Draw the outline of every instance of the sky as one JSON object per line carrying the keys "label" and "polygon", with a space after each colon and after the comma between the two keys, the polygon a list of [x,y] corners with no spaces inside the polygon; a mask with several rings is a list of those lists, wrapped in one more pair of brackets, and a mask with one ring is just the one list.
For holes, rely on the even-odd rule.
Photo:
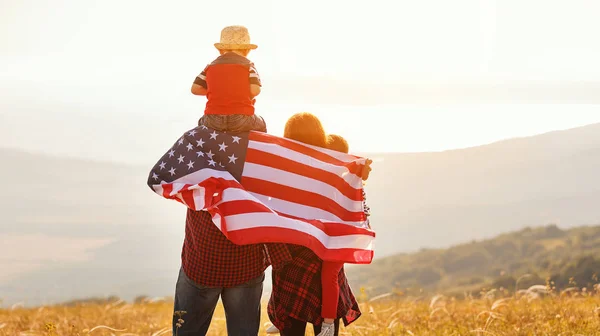
{"label": "sky", "polygon": [[434,151],[478,145],[516,136],[524,136],[600,122],[600,19],[600,2],[593,0],[562,0],[356,1],[221,1],[205,2],[184,0],[170,3],[160,1],[117,0],[3,0],[0,4],[0,138],[2,146],[107,160],[145,162],[193,125],[202,112],[205,100],[189,93],[190,84],[197,73],[217,55],[212,43],[217,42],[221,28],[230,24],[246,25],[259,48],[250,54],[264,82],[263,93],[258,97],[257,110],[268,121],[270,133],[280,134],[286,118],[296,111],[316,112],[330,132],[347,136],[354,151]]}

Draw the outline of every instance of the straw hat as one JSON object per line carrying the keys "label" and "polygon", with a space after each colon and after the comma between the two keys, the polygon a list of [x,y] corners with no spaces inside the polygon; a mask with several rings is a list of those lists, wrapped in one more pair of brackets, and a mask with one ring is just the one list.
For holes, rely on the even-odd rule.
{"label": "straw hat", "polygon": [[247,28],[242,26],[229,26],[224,28],[221,32],[220,42],[213,45],[219,50],[230,49],[228,50],[251,49],[256,49],[257,45],[250,43],[250,36]]}

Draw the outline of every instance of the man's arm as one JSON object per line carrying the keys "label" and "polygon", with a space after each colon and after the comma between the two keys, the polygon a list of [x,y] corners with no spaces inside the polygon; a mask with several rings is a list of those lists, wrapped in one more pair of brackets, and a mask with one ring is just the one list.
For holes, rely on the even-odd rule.
{"label": "man's arm", "polygon": [[265,254],[269,263],[274,269],[278,269],[284,266],[288,262],[292,260],[292,256],[286,244],[280,243],[267,243],[263,245]]}

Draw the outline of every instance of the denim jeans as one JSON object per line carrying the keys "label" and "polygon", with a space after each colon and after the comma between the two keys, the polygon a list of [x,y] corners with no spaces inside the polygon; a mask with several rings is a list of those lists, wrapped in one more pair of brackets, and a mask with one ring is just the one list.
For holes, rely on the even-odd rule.
{"label": "denim jeans", "polygon": [[186,311],[182,318],[185,322],[177,329],[177,325],[179,317],[174,314],[173,321],[173,335],[186,336],[206,335],[219,298],[221,297],[224,308],[228,335],[245,336],[257,336],[260,327],[261,299],[263,289],[264,273],[260,276],[251,280],[247,283],[233,288],[225,288],[205,287],[195,283],[185,275],[181,268],[177,282],[174,305],[174,311]]}

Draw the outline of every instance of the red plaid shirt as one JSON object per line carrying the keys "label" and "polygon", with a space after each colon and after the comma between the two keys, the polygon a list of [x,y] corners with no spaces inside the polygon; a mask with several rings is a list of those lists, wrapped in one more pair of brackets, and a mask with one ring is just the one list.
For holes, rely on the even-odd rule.
{"label": "red plaid shirt", "polygon": [[234,287],[245,283],[261,275],[270,264],[283,264],[292,258],[285,244],[236,245],[229,241],[214,224],[209,213],[205,211],[195,211],[187,209],[185,236],[182,252],[182,266],[186,275],[197,284],[208,287]]}
{"label": "red plaid shirt", "polygon": [[[271,321],[279,330],[284,330],[290,323],[289,317],[317,325],[322,324],[321,309],[322,302],[321,297],[321,272],[322,260],[315,255],[310,249],[296,245],[287,245],[292,256],[292,260],[272,272],[273,287],[268,307],[268,314]],[[338,277],[340,290],[337,317],[342,318],[346,326],[360,317],[361,313],[357,302],[352,292],[342,267]]]}

